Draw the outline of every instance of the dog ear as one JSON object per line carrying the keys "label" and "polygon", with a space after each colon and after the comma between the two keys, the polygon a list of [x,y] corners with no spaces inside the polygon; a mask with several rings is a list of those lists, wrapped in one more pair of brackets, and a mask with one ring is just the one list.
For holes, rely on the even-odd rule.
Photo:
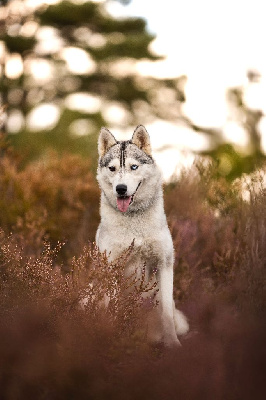
{"label": "dog ear", "polygon": [[102,126],[100,133],[98,141],[98,152],[100,157],[103,157],[106,153],[113,145],[117,144],[117,142],[113,135],[112,134],[107,128],[103,127]]}
{"label": "dog ear", "polygon": [[132,137],[132,143],[134,144],[147,154],[151,156],[151,151],[150,138],[148,133],[146,129],[143,125],[139,125],[135,130]]}

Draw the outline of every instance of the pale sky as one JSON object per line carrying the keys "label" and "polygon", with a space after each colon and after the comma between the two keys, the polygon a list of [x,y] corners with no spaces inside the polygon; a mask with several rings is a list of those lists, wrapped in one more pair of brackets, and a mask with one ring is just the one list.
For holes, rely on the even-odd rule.
{"label": "pale sky", "polygon": [[266,60],[264,56],[264,50],[266,34],[265,14],[266,8],[265,0],[166,0],[162,1],[146,0],[132,0],[128,6],[124,7],[115,2],[111,2],[110,9],[113,9],[116,14],[138,16],[144,17],[147,21],[149,30],[157,35],[156,48],[160,53],[165,54],[171,59],[167,73],[171,74],[194,73],[196,69],[200,72],[213,73],[214,68],[226,83],[230,85],[235,82],[240,82],[247,68],[266,68]]}
{"label": "pale sky", "polygon": [[246,84],[246,73],[248,69],[256,69],[262,72],[266,71],[265,43],[266,39],[266,0],[166,0],[162,1],[146,0],[132,0],[129,6],[124,7],[115,2],[109,7],[117,14],[141,16],[147,20],[149,30],[158,36],[152,47],[159,53],[168,56],[165,61],[156,63],[153,67],[142,62],[140,69],[143,73],[152,73],[162,76],[178,76],[184,74],[188,76],[188,91],[198,98],[197,93],[203,89],[212,95],[223,96],[224,88]]}
{"label": "pale sky", "polygon": [[[162,1],[146,0],[132,0],[131,4],[125,7],[116,2],[110,2],[109,10],[115,15],[128,15],[144,17],[147,21],[148,29],[157,36],[151,47],[158,53],[166,56],[165,60],[151,64],[147,62],[139,62],[138,69],[143,75],[153,75],[161,77],[175,77],[185,74],[188,78],[185,90],[187,100],[183,111],[196,123],[203,126],[224,128],[226,138],[245,146],[247,140],[245,132],[230,120],[228,105],[226,101],[226,92],[228,88],[236,86],[244,86],[247,103],[252,108],[261,108],[266,114],[266,58],[265,54],[266,26],[265,20],[266,12],[266,0],[166,0]],[[166,135],[166,139],[180,150],[191,147],[197,148],[196,137],[191,136],[190,140],[184,140],[183,147],[177,136],[183,137],[188,135],[182,131],[180,135],[176,134],[178,127],[174,126],[170,129],[169,125],[158,121],[149,128],[153,132],[162,131],[163,127],[172,134]],[[248,85],[247,73],[250,69],[258,71],[262,76],[261,84]],[[164,175],[171,175],[170,168]],[[165,163],[169,155],[165,154]],[[260,125],[265,128],[266,122]],[[199,143],[199,149],[203,143]]]}

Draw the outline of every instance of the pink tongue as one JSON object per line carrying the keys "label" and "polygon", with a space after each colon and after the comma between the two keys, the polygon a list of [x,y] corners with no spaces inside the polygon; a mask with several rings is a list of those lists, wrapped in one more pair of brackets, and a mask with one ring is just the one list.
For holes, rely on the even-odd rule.
{"label": "pink tongue", "polygon": [[117,201],[117,206],[119,210],[119,211],[124,212],[126,212],[129,206],[131,199],[131,195],[130,197],[120,198],[118,196]]}

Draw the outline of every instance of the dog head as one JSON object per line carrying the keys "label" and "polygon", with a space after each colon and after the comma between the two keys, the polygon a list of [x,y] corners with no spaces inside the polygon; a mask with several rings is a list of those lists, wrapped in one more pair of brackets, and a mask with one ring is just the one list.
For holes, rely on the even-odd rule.
{"label": "dog head", "polygon": [[147,208],[153,201],[156,196],[159,195],[159,188],[161,185],[160,173],[151,154],[150,138],[144,126],[140,125],[135,129],[131,140],[125,141],[117,141],[110,131],[106,128],[102,128],[99,136],[98,144],[99,160],[97,175],[97,179],[104,195],[112,207],[123,213],[129,213]]}

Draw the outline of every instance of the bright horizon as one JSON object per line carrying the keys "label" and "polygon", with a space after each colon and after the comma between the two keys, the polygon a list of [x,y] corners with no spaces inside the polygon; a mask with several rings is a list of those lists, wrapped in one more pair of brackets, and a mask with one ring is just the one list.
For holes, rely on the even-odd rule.
{"label": "bright horizon", "polygon": [[[151,75],[163,78],[186,75],[188,79],[185,85],[186,101],[182,110],[194,123],[206,127],[214,127],[222,129],[227,140],[243,146],[247,145],[247,135],[243,128],[231,119],[226,97],[227,90],[231,87],[240,86],[244,88],[246,101],[250,108],[259,108],[266,114],[266,59],[263,52],[266,33],[266,25],[264,21],[264,0],[230,0],[219,1],[207,0],[164,0],[164,2],[157,2],[150,0],[132,0],[128,6],[123,6],[116,1],[110,0],[107,4],[108,10],[116,17],[138,16],[146,19],[148,30],[157,36],[150,47],[158,54],[165,56],[165,60],[155,62],[141,61],[133,65],[124,65],[120,68],[126,73],[132,67],[145,77]],[[170,177],[174,171],[180,170],[180,165],[190,165],[193,160],[192,152],[206,148],[207,141],[204,137],[183,126],[178,121],[174,123],[158,120],[146,126],[151,136],[152,145],[155,151],[155,155],[166,179]],[[71,108],[78,109],[86,108],[101,109],[111,127],[118,118],[127,118],[126,110],[116,104],[107,104],[95,96],[74,93],[67,98],[66,105]],[[70,70],[81,73],[92,71],[95,67],[93,60],[82,50],[68,47],[61,51],[61,56],[66,62]],[[53,104],[41,104],[32,111],[27,121],[32,128],[43,129],[41,124],[48,123],[52,126],[58,118],[59,112]],[[36,79],[44,81],[53,73],[47,60],[39,60],[28,65]],[[61,43],[54,35],[52,29],[43,27],[38,33],[43,46],[52,46],[56,49],[60,49]],[[6,71],[10,76],[22,73],[23,67],[19,55],[14,55],[7,63]],[[259,83],[248,84],[247,70],[254,70],[262,75]],[[73,126],[73,132],[78,129],[79,134],[87,134],[89,121],[82,120],[80,126]],[[262,145],[266,152],[266,117],[261,119]],[[129,126],[126,132],[111,128],[116,136],[121,138],[131,136],[133,127]],[[35,7],[45,1],[39,0],[27,0],[27,6]],[[14,114],[13,127],[19,126],[20,113]],[[41,117],[50,106],[50,121]],[[36,28],[33,23],[27,23],[28,34]],[[55,3],[59,0],[46,0],[46,3]],[[85,2],[82,0],[71,0],[75,2]]]}
{"label": "bright horizon", "polygon": [[[109,10],[116,16],[123,15],[139,16],[146,19],[149,31],[157,36],[152,46],[156,53],[166,56],[165,60],[153,63],[143,61],[138,64],[138,70],[145,75],[153,75],[161,77],[177,77],[183,75],[188,77],[186,92],[188,99],[186,106],[186,111],[196,123],[211,126],[221,126],[227,113],[225,102],[225,89],[236,86],[246,86],[248,70],[255,70],[265,77],[266,69],[266,59],[264,52],[266,33],[265,15],[266,5],[264,0],[226,0],[222,1],[204,0],[193,0],[179,1],[165,0],[161,2],[153,2],[151,7],[151,0],[132,0],[128,6],[122,6],[114,0],[110,2]],[[266,94],[256,92],[248,94],[250,107],[262,106],[266,113]],[[215,112],[215,116],[210,115],[209,109]]]}
{"label": "bright horizon", "polygon": [[[222,1],[204,0],[196,0],[152,2],[148,0],[132,0],[128,6],[124,6],[114,1],[110,2],[109,9],[115,16],[139,16],[146,19],[149,31],[157,36],[152,44],[152,48],[156,53],[166,56],[165,60],[152,63],[143,61],[138,63],[137,70],[143,75],[152,75],[163,78],[186,75],[188,79],[185,87],[186,101],[183,108],[184,113],[196,124],[206,127],[223,128],[225,139],[244,147],[247,143],[247,134],[239,125],[231,120],[226,95],[229,88],[240,86],[244,88],[246,102],[250,108],[259,108],[266,114],[266,58],[263,51],[266,34],[265,14],[266,6],[264,0],[226,0]],[[168,132],[172,132],[172,136],[166,135],[167,144],[171,144],[182,152],[182,148],[186,150],[190,148],[196,150],[202,148],[202,141],[197,141],[195,136],[187,133],[175,123],[172,127],[167,123],[159,121],[154,123],[149,127],[154,138],[164,127]],[[251,69],[261,74],[261,82],[257,84],[248,84],[247,73]],[[266,121],[265,117],[261,120],[262,146],[266,152]],[[172,170],[162,163],[165,177],[169,178]],[[167,154],[158,158],[167,160]],[[182,140],[180,136],[184,138],[182,147]]]}

